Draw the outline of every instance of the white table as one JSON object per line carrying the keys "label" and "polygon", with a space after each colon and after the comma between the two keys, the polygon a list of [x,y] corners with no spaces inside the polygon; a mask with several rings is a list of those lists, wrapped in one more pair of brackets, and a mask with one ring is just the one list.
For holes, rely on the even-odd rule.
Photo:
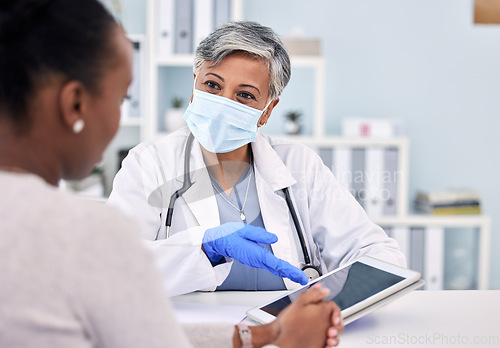
{"label": "white table", "polygon": [[[341,337],[341,347],[399,347],[500,347],[500,290],[487,291],[477,290],[475,291],[414,291],[346,326],[345,330]],[[194,293],[171,298],[182,321],[186,321],[186,315],[194,321],[218,321],[223,320],[235,322],[237,318],[236,311],[243,318],[245,310],[270,301],[284,292],[217,292],[213,293]]]}

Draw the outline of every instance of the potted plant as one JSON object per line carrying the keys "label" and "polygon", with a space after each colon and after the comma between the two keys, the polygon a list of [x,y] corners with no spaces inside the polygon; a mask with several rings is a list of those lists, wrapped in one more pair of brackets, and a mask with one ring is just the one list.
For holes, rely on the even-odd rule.
{"label": "potted plant", "polygon": [[166,131],[171,132],[186,126],[186,124],[183,118],[184,113],[184,109],[182,108],[183,104],[183,99],[178,97],[174,97],[171,101],[171,107],[168,108],[165,113],[165,123]]}
{"label": "potted plant", "polygon": [[295,111],[290,111],[286,113],[285,114],[285,121],[284,126],[285,132],[286,134],[295,135],[300,133],[301,131],[302,126],[301,125],[300,120],[302,116],[302,112],[298,110],[293,110]]}

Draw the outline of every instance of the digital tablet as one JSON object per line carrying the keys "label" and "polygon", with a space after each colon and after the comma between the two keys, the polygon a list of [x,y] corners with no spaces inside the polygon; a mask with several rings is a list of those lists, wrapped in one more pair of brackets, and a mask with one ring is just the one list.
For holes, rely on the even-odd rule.
{"label": "digital tablet", "polygon": [[247,313],[248,317],[260,323],[268,323],[274,320],[279,313],[283,309],[299,296],[302,292],[316,283],[321,283],[323,287],[328,287],[331,292],[325,300],[332,300],[341,308],[341,315],[345,325],[374,309],[418,287],[422,286],[424,282],[420,278],[420,273],[412,270],[401,267],[367,256],[363,256],[340,268],[336,269],[304,286],[261,306],[250,309]]}

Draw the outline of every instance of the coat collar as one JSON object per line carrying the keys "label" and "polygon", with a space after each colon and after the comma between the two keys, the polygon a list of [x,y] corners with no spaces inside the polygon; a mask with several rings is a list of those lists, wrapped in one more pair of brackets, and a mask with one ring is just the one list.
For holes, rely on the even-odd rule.
{"label": "coat collar", "polygon": [[291,174],[281,159],[278,155],[266,136],[259,133],[258,134],[255,142],[251,143],[252,149],[254,156],[254,164],[256,168],[260,173],[268,185],[272,187],[273,191],[277,191],[290,186],[296,183],[295,179]]}
{"label": "coat collar", "polygon": [[[254,160],[254,165],[268,184],[272,187],[274,192],[293,185],[296,181],[274,149],[269,141],[268,137],[258,133],[255,142],[251,143]],[[199,142],[195,138],[192,144],[190,157],[191,179],[193,183],[197,182],[206,175],[209,180],[208,173],[205,165]],[[184,175],[185,141],[182,153],[182,158],[177,165],[177,172],[176,179],[182,186]],[[186,141],[189,134],[189,131],[186,136]]]}
{"label": "coat collar", "polygon": [[[219,214],[209,175],[204,162],[202,152],[198,141],[194,139],[189,157],[190,163],[190,171],[192,186],[182,195],[191,210],[197,219],[199,224],[205,226],[216,226],[220,224]],[[254,164],[256,173],[258,172],[267,185],[275,192],[287,187],[292,186],[296,181],[274,149],[267,137],[261,134],[257,134],[256,141],[251,143],[252,149],[254,156]],[[182,158],[177,165],[177,173],[176,178],[178,182],[178,187],[181,187],[184,181],[184,173],[185,141],[181,153]]]}

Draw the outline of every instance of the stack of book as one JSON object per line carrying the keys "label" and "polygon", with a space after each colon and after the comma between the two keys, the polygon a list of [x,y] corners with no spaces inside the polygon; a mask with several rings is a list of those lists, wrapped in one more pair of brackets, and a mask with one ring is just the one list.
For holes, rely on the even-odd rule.
{"label": "stack of book", "polygon": [[456,189],[454,190],[449,190],[425,192],[422,191],[417,193],[415,203],[415,209],[417,212],[438,215],[472,214],[481,214],[480,197],[479,193],[473,190],[465,189]]}

